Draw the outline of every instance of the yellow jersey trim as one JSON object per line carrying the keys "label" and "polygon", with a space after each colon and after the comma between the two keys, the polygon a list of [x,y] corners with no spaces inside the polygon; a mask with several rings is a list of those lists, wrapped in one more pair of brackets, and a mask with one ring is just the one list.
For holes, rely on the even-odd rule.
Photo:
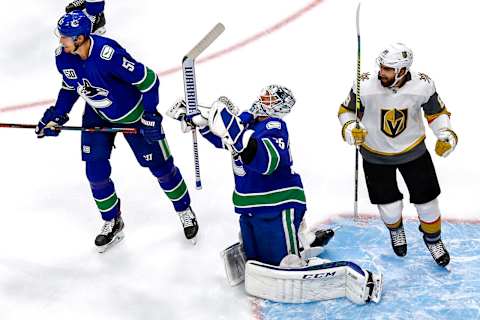
{"label": "yellow jersey trim", "polygon": [[370,147],[365,143],[361,145],[361,147],[370,152],[378,155],[387,156],[395,156],[404,154],[410,151],[420,144],[425,140],[426,136],[422,135],[421,137],[417,139],[414,143],[400,152],[394,153],[384,152],[376,150]]}

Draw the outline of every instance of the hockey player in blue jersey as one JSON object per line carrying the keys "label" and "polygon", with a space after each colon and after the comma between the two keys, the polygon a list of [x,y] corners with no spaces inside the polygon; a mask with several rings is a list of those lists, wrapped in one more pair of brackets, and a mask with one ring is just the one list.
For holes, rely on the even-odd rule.
{"label": "hockey player in blue jersey", "polygon": [[[296,101],[290,90],[282,86],[270,85],[263,89],[250,110],[240,114],[238,109],[227,97],[221,97],[212,104],[211,108],[200,108],[202,113],[186,120],[186,109],[184,101],[180,101],[167,111],[167,115],[182,122],[182,128],[186,131],[193,125],[199,127],[201,135],[218,148],[230,150],[232,156],[235,187],[233,194],[233,203],[236,211],[240,216],[241,242],[226,249],[223,253],[228,281],[233,285],[241,283],[244,279],[247,292],[255,296],[283,302],[305,302],[346,296],[356,303],[362,304],[372,300],[378,302],[380,298],[382,279],[380,275],[375,275],[351,262],[341,262],[327,263],[323,260],[307,258],[317,255],[305,253],[312,252],[322,234],[301,237],[299,230],[304,228],[303,220],[306,210],[306,200],[300,175],[292,170],[293,161],[291,156],[288,129],[283,117],[290,112]],[[300,286],[302,282],[308,282],[304,286],[312,289],[301,291],[285,291],[286,286],[276,286],[280,282]]]}
{"label": "hockey player in blue jersey", "polygon": [[[190,206],[190,199],[187,187],[178,168],[174,164],[161,123],[163,118],[156,110],[159,100],[159,80],[154,71],[135,59],[114,40],[91,34],[92,25],[90,19],[81,11],[73,11],[62,16],[58,22],[57,30],[61,45],[56,51],[56,66],[62,77],[63,82],[55,105],[47,109],[36,129],[36,133],[39,138],[46,136],[57,136],[60,132],[57,127],[61,126],[69,120],[68,114],[79,97],[86,101],[82,122],[82,127],[110,127],[119,126],[136,128],[139,133],[124,135],[140,165],[149,169],[158,180],[161,187],[171,201],[181,220],[186,238],[194,240],[198,230],[196,218]],[[123,237],[123,222],[121,216],[120,201],[110,178],[111,168],[109,160],[116,133],[82,132],[81,139],[82,159],[86,164],[86,172],[96,204],[105,222],[100,234],[95,238],[95,244],[101,253]]]}

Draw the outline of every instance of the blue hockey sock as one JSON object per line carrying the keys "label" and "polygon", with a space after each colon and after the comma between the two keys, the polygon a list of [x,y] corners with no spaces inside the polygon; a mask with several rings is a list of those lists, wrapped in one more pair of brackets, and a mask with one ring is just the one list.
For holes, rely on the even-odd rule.
{"label": "blue hockey sock", "polygon": [[161,168],[164,170],[159,170],[154,168],[150,168],[154,176],[156,176],[158,180],[161,187],[171,201],[174,207],[177,212],[186,210],[190,205],[190,198],[187,186],[178,168],[172,164],[170,170],[165,174],[165,168]]}
{"label": "blue hockey sock", "polygon": [[111,168],[110,164],[108,160],[86,161],[86,171],[94,199],[101,214],[103,220],[107,221],[117,217],[120,212],[120,200],[116,194],[113,182],[110,178]]}

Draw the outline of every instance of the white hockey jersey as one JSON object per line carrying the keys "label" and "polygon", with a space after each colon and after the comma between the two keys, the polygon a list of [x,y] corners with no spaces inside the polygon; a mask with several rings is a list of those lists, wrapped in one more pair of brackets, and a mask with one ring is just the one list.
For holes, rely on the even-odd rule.
{"label": "white hockey jersey", "polygon": [[[424,114],[429,123],[443,115],[448,118],[450,114],[436,92],[434,82],[425,74],[410,71],[406,76],[408,81],[400,88],[394,89],[383,87],[377,75],[363,74],[361,79],[360,98],[361,104],[359,116],[368,133],[364,144],[362,144],[360,150],[365,160],[375,163],[388,164],[397,164],[411,161],[422,155],[427,150],[424,143],[425,135],[425,128],[422,115]],[[355,111],[356,89],[355,84],[339,111],[339,118],[342,125],[355,119]]]}

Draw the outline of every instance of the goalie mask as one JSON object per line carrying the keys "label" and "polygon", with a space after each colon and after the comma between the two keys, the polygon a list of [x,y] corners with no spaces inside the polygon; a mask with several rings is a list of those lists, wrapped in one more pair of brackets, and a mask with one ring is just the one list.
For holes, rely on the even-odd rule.
{"label": "goalie mask", "polygon": [[252,106],[249,112],[253,113],[255,117],[260,116],[268,116],[273,117],[282,118],[291,111],[296,101],[291,91],[285,87],[277,85],[270,85],[264,88],[263,88],[259,96]]}
{"label": "goalie mask", "polygon": [[[376,60],[378,66],[383,66],[395,69],[395,82],[389,87],[394,87],[407,73],[412,65],[413,59],[413,54],[412,50],[407,47],[402,43],[395,43],[390,45],[382,51]],[[405,74],[399,77],[400,70],[405,67],[406,71]]]}

